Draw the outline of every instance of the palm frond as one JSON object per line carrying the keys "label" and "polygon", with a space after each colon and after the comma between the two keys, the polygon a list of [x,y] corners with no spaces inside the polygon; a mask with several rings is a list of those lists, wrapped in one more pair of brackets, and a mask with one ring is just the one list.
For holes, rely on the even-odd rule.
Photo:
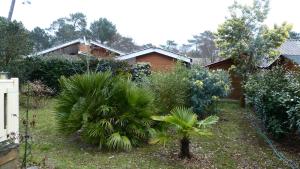
{"label": "palm frond", "polygon": [[205,119],[198,122],[197,124],[199,128],[206,128],[218,122],[219,118],[220,117],[214,116],[210,116]]}
{"label": "palm frond", "polygon": [[111,135],[108,139],[107,146],[112,149],[121,150],[130,150],[132,147],[130,140],[125,136],[121,136],[118,132],[116,133],[111,134]]}
{"label": "palm frond", "polygon": [[165,145],[171,138],[167,132],[163,130],[161,131],[153,129],[152,128],[150,133],[151,137],[148,142],[150,144],[161,144],[165,146]]}

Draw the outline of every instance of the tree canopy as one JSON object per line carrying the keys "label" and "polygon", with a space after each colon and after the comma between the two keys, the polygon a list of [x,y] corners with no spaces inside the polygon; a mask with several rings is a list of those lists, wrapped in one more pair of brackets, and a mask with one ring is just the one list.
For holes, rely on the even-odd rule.
{"label": "tree canopy", "polygon": [[92,23],[91,23],[90,27],[91,33],[94,38],[96,38],[102,42],[100,43],[103,43],[107,41],[111,41],[115,35],[116,35],[117,31],[116,27],[112,22],[105,18],[100,18]]}
{"label": "tree canopy", "polygon": [[88,35],[88,30],[86,29],[87,25],[86,17],[83,13],[79,12],[71,14],[70,13],[69,17],[63,17],[56,20],[51,24],[49,29],[48,30],[50,33],[54,35],[54,43],[61,43],[83,37]]}
{"label": "tree canopy", "polygon": [[22,56],[23,55],[27,55],[31,52],[32,48],[32,43],[30,40],[29,35],[29,31],[25,28],[21,22],[14,21],[10,21],[3,17],[0,17],[0,36],[1,34],[0,43],[0,64],[7,65],[12,61]]}
{"label": "tree canopy", "polygon": [[284,43],[289,36],[289,31],[291,30],[292,26],[286,23],[280,25],[276,25],[272,28],[267,27],[264,22],[267,17],[269,10],[269,0],[254,0],[252,6],[238,4],[236,1],[232,6],[229,7],[230,15],[226,21],[221,25],[219,27],[216,36],[217,37],[216,41],[217,45],[220,50],[220,55],[226,58],[232,58],[237,65],[237,69],[240,75],[246,76],[246,74],[252,72],[262,61],[264,57],[270,58],[279,54],[276,49],[283,43]]}
{"label": "tree canopy", "polygon": [[30,33],[30,37],[33,43],[33,47],[35,51],[41,51],[39,50],[45,49],[51,47],[52,43],[52,38],[54,38],[50,35],[43,29],[39,27],[35,27]]}

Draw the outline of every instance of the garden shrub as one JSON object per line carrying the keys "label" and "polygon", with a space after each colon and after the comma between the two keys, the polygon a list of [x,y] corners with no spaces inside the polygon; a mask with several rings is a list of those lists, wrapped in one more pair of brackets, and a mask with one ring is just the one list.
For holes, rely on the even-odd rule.
{"label": "garden shrub", "polygon": [[[59,85],[58,80],[62,75],[67,77],[71,76],[75,74],[80,74],[85,73],[87,69],[86,62],[82,60],[78,59],[68,59],[65,57],[58,57],[52,56],[54,57],[29,57],[22,59],[17,60],[11,63],[5,67],[1,67],[1,69],[10,72],[11,77],[16,77],[20,78],[20,84],[24,84],[28,81],[40,81],[47,86],[54,90],[55,93],[57,93],[59,89]],[[96,64],[97,66],[97,61],[91,60],[91,69],[95,70]]]}
{"label": "garden shrub", "polygon": [[11,77],[18,77],[19,79],[20,84],[24,84],[25,83],[29,80],[32,73],[35,69],[36,70],[39,66],[40,61],[35,58],[28,58],[24,59],[20,59],[11,61],[7,66],[3,65],[0,65],[0,71],[4,71],[9,72]]}
{"label": "garden shrub", "polygon": [[131,69],[132,80],[136,82],[141,82],[146,78],[151,75],[151,68],[150,64],[146,63],[138,63],[134,65],[133,65]]}
{"label": "garden shrub", "polygon": [[61,78],[60,83],[62,91],[58,97],[56,111],[59,129],[62,133],[71,134],[80,131],[82,138],[89,143],[96,144],[101,148],[105,148],[117,150],[129,150],[131,147],[140,145],[148,140],[150,128],[153,122],[150,117],[154,115],[153,108],[153,101],[154,99],[151,93],[144,89],[136,86],[133,82],[119,76],[113,76],[108,72],[103,73],[95,73],[79,75],[76,75],[69,78]]}
{"label": "garden shrub", "polygon": [[[34,109],[43,107],[45,104],[46,99],[54,94],[54,92],[52,89],[45,85],[40,81],[34,81],[32,82],[28,82],[25,84],[21,86],[21,93],[22,95],[20,97],[20,104],[26,106],[24,107],[32,108]],[[28,100],[28,105],[27,102],[27,98]]]}
{"label": "garden shrub", "polygon": [[158,108],[161,114],[168,114],[174,107],[179,106],[187,106],[189,101],[190,88],[188,76],[189,76],[189,69],[179,63],[173,68],[174,69],[164,72],[154,72],[150,77],[148,87],[151,91],[152,90],[155,95],[155,102],[156,108]]}
{"label": "garden shrub", "polygon": [[35,64],[39,64],[37,68],[32,71],[29,79],[30,81],[39,80],[46,85],[52,89],[56,92],[60,91],[59,90],[59,85],[58,81],[61,76],[65,76],[67,77],[71,76],[75,74],[81,74],[85,72],[86,70],[86,65],[83,61],[79,60],[72,60],[61,58],[55,58],[39,59],[35,60],[39,62]]}
{"label": "garden shrub", "polygon": [[249,105],[253,107],[258,116],[262,121],[265,127],[275,138],[279,138],[291,134],[293,134],[300,129],[300,87],[299,76],[295,74],[278,67],[271,70],[261,72],[254,75],[250,76],[248,80],[244,86],[246,94],[246,100]]}
{"label": "garden shrub", "polygon": [[219,98],[227,96],[229,94],[231,86],[229,74],[227,72],[220,70],[215,70],[211,71],[205,68],[203,68],[199,66],[194,66],[191,70],[190,80],[191,86],[191,103],[190,103],[192,108],[195,113],[201,116],[205,116],[205,112],[206,113],[210,112],[208,110],[213,103],[219,99]]}
{"label": "garden shrub", "polygon": [[128,75],[130,74],[131,66],[127,63],[129,62],[122,61],[118,61],[110,59],[104,59],[99,61],[97,69],[97,72],[104,72],[108,71],[112,72],[113,75],[120,75],[120,74],[124,75]]}

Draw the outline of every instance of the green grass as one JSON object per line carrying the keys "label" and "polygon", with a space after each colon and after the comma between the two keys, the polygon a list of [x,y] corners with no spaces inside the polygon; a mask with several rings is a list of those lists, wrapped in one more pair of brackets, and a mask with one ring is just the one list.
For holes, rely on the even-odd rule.
{"label": "green grass", "polygon": [[[160,145],[147,145],[141,148],[136,148],[128,152],[103,152],[94,147],[80,143],[76,137],[67,137],[58,133],[56,127],[55,115],[53,111],[55,104],[55,100],[48,100],[44,108],[30,111],[30,119],[35,113],[36,117],[36,126],[30,130],[32,138],[32,157],[29,162],[42,165],[45,168],[57,168],[66,169],[64,168],[85,169],[107,168],[150,169],[193,168],[281,168],[287,168],[282,161],[278,160],[266,143],[257,135],[254,128],[250,127],[250,124],[246,118],[244,110],[239,107],[237,103],[231,102],[227,102],[221,103],[220,108],[221,112],[218,115],[220,118],[219,122],[212,128],[214,135],[209,137],[195,137],[192,139],[191,150],[194,155],[193,160],[179,160],[177,157],[178,149],[178,145],[176,140],[164,147]],[[20,159],[22,158],[22,154],[25,146],[21,144],[20,153]],[[22,108],[20,113],[24,118],[25,112]],[[21,124],[21,133],[25,127]]]}

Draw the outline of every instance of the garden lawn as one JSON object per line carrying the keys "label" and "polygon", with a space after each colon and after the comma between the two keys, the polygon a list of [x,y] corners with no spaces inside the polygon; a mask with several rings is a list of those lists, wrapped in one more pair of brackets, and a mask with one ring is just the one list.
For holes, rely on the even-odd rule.
{"label": "garden lawn", "polygon": [[[30,110],[30,119],[36,114],[35,122],[35,126],[30,128],[30,133],[32,137],[32,147],[31,145],[32,156],[29,163],[34,163],[45,168],[59,168],[64,169],[68,168],[81,169],[112,168],[124,168],[132,169],[136,168],[147,169],[195,168],[268,168],[288,168],[282,161],[278,160],[272,151],[268,146],[252,127],[246,117],[245,110],[240,108],[236,102],[227,101],[220,103],[219,107],[220,111],[218,115],[220,118],[219,122],[213,126],[213,135],[209,137],[193,137],[191,146],[191,150],[194,156],[190,161],[186,160],[178,160],[177,155],[179,149],[177,140],[163,147],[162,145],[146,145],[141,148],[135,148],[129,152],[103,152],[94,147],[81,143],[77,136],[66,137],[58,133],[56,126],[55,114],[54,113],[55,99],[48,100],[43,108],[34,110]],[[289,158],[300,159],[299,155],[285,153]],[[24,151],[24,145],[22,144],[20,150],[20,162]],[[23,107],[20,112],[21,118],[25,117],[25,110]],[[25,131],[21,121],[21,132]]]}

